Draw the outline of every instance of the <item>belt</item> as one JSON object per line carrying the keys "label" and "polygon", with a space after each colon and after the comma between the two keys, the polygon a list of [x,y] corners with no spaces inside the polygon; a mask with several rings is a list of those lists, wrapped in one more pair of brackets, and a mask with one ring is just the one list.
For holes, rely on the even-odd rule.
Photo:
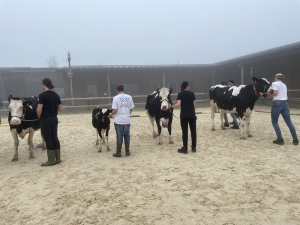
{"label": "belt", "polygon": [[273,100],[273,102],[287,102],[289,100]]}

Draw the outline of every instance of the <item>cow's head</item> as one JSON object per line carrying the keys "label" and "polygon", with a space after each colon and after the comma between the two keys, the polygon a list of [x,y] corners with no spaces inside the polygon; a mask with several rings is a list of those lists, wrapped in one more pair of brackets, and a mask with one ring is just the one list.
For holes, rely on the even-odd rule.
{"label": "cow's head", "polygon": [[161,110],[168,110],[168,105],[170,102],[170,95],[172,92],[172,88],[166,88],[164,87],[160,89],[158,87],[157,92],[159,96],[161,104]]}
{"label": "cow's head", "polygon": [[104,123],[108,122],[109,120],[108,115],[109,117],[109,115],[112,111],[112,109],[104,108],[102,108],[98,107],[94,109],[94,112],[96,113],[93,113],[95,117],[99,122]]}
{"label": "cow's head", "polygon": [[259,91],[260,96],[264,96],[265,97],[272,92],[272,88],[270,82],[265,78],[258,79],[255,77],[252,78],[252,79],[255,83],[255,88],[258,93]]}
{"label": "cow's head", "polygon": [[15,97],[11,97],[13,98],[9,98],[9,106],[8,106],[10,113],[10,124],[13,125],[17,125],[21,124],[21,120],[23,117],[25,113],[26,104],[28,104],[27,102],[22,99]]}

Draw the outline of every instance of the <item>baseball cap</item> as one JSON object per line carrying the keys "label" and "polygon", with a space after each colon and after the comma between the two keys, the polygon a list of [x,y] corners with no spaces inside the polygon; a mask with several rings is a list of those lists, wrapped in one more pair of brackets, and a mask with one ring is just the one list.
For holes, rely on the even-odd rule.
{"label": "baseball cap", "polygon": [[280,79],[283,80],[284,78],[283,74],[279,73],[274,76]]}

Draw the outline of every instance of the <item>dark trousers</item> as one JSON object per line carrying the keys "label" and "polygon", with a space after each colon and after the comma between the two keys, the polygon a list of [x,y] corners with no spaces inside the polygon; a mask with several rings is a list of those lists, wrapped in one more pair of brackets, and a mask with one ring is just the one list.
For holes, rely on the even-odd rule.
{"label": "dark trousers", "polygon": [[57,132],[58,125],[58,121],[57,117],[41,117],[40,121],[41,123],[41,132],[46,144],[47,150],[52,150],[61,148],[60,147],[60,143],[58,139]]}
{"label": "dark trousers", "polygon": [[184,146],[187,150],[188,148],[188,125],[190,128],[192,143],[192,147],[196,147],[197,138],[196,133],[196,117],[191,117],[193,118],[181,118],[180,121],[182,130],[182,134],[183,148]]}

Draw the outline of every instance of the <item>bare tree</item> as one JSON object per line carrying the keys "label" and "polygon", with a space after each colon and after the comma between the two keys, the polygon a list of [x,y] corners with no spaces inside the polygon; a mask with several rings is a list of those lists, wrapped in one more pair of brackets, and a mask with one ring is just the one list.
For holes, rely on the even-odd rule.
{"label": "bare tree", "polygon": [[46,61],[48,65],[48,67],[53,68],[59,67],[58,66],[58,64],[56,56],[53,56],[49,58],[50,59]]}

